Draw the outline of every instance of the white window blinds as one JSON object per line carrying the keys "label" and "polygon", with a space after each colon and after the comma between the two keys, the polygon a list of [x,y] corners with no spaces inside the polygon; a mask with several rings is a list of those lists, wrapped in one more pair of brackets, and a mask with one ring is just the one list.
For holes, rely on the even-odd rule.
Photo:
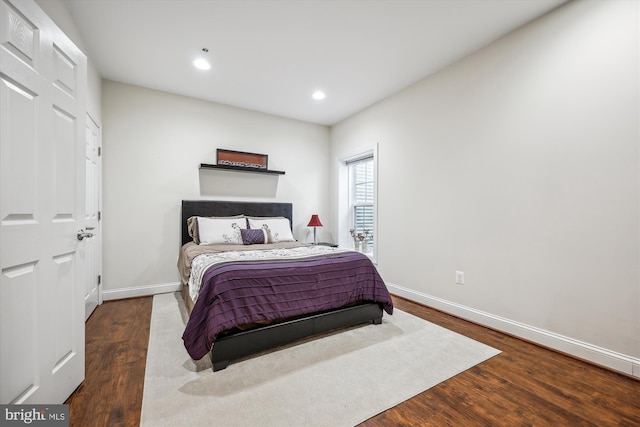
{"label": "white window blinds", "polygon": [[363,158],[348,162],[350,186],[351,224],[353,232],[355,236],[354,240],[361,243],[363,252],[368,253],[373,253],[374,227],[374,167],[373,156]]}

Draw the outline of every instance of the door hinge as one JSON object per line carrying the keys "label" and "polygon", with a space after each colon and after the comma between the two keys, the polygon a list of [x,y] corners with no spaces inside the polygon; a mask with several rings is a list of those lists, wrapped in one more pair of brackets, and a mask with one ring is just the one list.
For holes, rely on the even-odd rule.
{"label": "door hinge", "polygon": [[97,280],[97,284],[100,285],[101,283],[101,275],[98,275]]}
{"label": "door hinge", "polygon": [[98,211],[98,213],[97,218],[99,222],[101,219],[101,211]]}
{"label": "door hinge", "polygon": [[98,147],[98,156],[101,156],[101,147]]}

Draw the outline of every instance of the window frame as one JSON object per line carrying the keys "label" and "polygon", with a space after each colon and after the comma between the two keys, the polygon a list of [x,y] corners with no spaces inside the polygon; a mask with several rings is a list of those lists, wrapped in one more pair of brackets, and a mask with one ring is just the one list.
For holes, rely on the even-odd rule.
{"label": "window frame", "polygon": [[354,242],[349,230],[353,228],[350,199],[351,185],[349,174],[349,164],[372,156],[373,162],[373,239],[372,252],[366,254],[376,263],[377,259],[379,237],[377,232],[378,227],[378,147],[377,144],[368,148],[363,148],[352,152],[337,159],[338,178],[337,181],[338,187],[337,192],[338,196],[337,241],[341,247],[355,249]]}

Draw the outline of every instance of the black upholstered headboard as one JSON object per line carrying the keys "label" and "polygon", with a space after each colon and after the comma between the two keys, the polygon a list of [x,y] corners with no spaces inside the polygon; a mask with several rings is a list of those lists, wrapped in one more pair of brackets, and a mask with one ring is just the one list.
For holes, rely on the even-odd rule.
{"label": "black upholstered headboard", "polygon": [[183,200],[181,210],[181,246],[193,239],[188,234],[186,220],[192,216],[229,216],[243,214],[249,216],[266,216],[271,217],[282,216],[289,219],[291,226],[293,225],[292,210],[292,203],[260,202],[222,201],[200,200]]}

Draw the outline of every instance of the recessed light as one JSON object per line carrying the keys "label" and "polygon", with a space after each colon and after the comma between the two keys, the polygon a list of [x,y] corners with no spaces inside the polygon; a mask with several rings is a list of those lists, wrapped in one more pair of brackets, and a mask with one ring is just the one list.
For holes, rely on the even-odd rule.
{"label": "recessed light", "polygon": [[211,66],[209,63],[209,62],[202,58],[199,58],[193,61],[193,65],[197,68],[203,70],[208,70],[212,67]]}
{"label": "recessed light", "polygon": [[323,91],[317,90],[319,91],[314,92],[312,96],[313,99],[317,100],[321,100],[325,98],[326,96],[326,95]]}

